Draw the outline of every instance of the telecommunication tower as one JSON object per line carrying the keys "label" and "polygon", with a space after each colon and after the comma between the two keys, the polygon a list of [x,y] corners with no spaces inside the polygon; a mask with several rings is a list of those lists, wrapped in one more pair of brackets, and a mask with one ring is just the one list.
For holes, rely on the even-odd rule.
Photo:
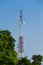
{"label": "telecommunication tower", "polygon": [[23,57],[24,47],[23,36],[23,12],[21,8],[20,13],[20,17],[19,28],[20,33],[19,36],[19,41],[18,48],[19,58],[22,58]]}

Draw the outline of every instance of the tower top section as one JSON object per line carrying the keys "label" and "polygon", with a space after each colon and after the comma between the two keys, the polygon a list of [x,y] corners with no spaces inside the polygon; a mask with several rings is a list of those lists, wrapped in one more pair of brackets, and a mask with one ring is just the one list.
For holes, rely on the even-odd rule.
{"label": "tower top section", "polygon": [[20,36],[23,36],[23,12],[21,8],[20,10],[20,26],[19,24],[20,28],[19,26],[20,30]]}
{"label": "tower top section", "polygon": [[22,25],[23,23],[23,12],[21,8],[20,13],[20,21]]}

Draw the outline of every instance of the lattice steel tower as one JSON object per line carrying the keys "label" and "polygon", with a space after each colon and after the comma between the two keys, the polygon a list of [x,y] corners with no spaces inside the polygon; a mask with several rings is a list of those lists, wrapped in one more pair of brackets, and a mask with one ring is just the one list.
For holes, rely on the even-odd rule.
{"label": "lattice steel tower", "polygon": [[22,8],[20,11],[20,17],[19,28],[20,33],[19,36],[19,43],[18,48],[19,58],[22,58],[23,57],[24,47],[23,36],[23,19]]}

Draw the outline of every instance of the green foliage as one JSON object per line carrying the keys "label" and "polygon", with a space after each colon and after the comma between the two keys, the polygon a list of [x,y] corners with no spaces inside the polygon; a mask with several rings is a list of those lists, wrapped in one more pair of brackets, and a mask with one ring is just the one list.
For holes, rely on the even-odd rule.
{"label": "green foliage", "polygon": [[31,65],[30,59],[29,61],[26,56],[25,58],[23,58],[20,60],[19,60],[17,65]]}
{"label": "green foliage", "polygon": [[0,48],[1,46],[0,51],[7,50],[5,49],[9,50],[7,49],[11,50],[14,50],[15,43],[14,45],[15,40],[11,35],[11,33],[7,30],[3,30],[5,31],[0,31]]}
{"label": "green foliage", "polygon": [[42,56],[40,55],[33,55],[32,58],[33,60],[32,65],[41,65],[42,60]]}
{"label": "green foliage", "polygon": [[16,65],[18,60],[17,58],[17,54],[15,50],[14,51],[15,45],[15,40],[12,36],[10,32],[7,30],[5,30],[1,31],[0,29],[0,65]]}

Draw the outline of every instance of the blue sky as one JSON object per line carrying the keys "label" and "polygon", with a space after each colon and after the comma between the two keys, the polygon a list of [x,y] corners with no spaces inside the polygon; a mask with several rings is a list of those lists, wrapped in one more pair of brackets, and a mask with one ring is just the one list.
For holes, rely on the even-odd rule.
{"label": "blue sky", "polygon": [[16,44],[15,42],[16,46],[16,51],[17,49],[17,45],[19,42],[18,43],[19,38],[18,40],[19,36],[19,24],[18,26],[19,22],[19,18],[20,20],[19,16],[19,12],[21,8],[23,11],[23,21],[25,22],[23,34],[24,40],[24,55],[27,56],[29,57],[27,58],[31,58],[31,56],[35,54],[39,54],[43,55],[43,0],[0,0],[0,29],[3,29],[1,30],[5,29],[4,30],[7,29],[10,31],[11,31],[11,32],[13,36],[16,40]]}

